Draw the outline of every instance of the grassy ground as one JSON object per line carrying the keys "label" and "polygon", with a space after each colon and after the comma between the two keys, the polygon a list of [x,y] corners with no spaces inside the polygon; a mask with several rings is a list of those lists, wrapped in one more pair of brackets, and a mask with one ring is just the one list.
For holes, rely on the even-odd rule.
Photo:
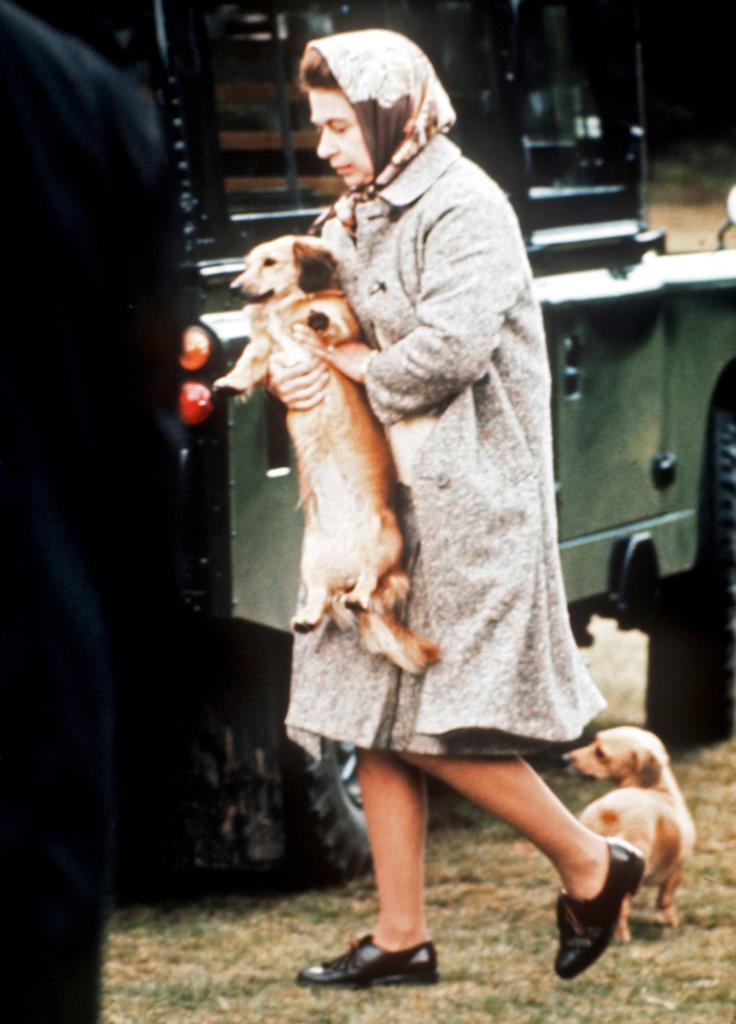
{"label": "grassy ground", "polygon": [[[733,911],[736,892],[736,804],[733,785],[736,741],[677,755],[674,765],[698,825],[699,840],[678,899],[682,928],[664,931],[651,923],[651,891],[638,899],[632,921],[633,941],[629,946],[615,945],[595,967],[573,983],[562,983],[550,971],[555,945],[553,914],[554,880],[546,861],[528,844],[460,799],[441,794],[433,803],[428,862],[428,885],[431,920],[441,959],[442,983],[432,988],[379,989],[366,992],[316,992],[295,986],[292,975],[304,963],[342,949],[347,938],[370,929],[374,904],[370,878],[324,891],[295,894],[267,892],[211,897],[190,904],[128,907],[116,912],[111,922],[106,973],[105,1024],[383,1024],[388,1018],[407,1024],[434,1022],[526,1024],[616,1021],[735,1024],[736,924]],[[600,724],[641,721],[645,641],[639,633],[620,633],[609,622],[594,624],[596,643],[588,655],[593,673],[610,701]],[[606,787],[549,770],[544,773],[555,790],[576,811]]]}
{"label": "grassy ground", "polygon": [[[652,160],[650,170],[650,183],[647,190],[649,220],[652,227],[667,229],[667,252],[711,251],[715,248],[718,229],[725,219],[725,203],[730,188],[736,184],[736,145],[732,139],[706,143],[681,142],[672,146],[669,151]],[[728,248],[736,248],[736,227],[727,234],[726,243]]]}

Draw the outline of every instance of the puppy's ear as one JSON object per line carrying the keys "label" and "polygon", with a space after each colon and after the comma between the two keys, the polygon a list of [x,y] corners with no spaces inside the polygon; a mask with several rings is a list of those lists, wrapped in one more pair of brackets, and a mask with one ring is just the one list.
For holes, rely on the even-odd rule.
{"label": "puppy's ear", "polygon": [[654,787],[660,780],[662,771],[660,763],[651,752],[642,750],[635,753],[636,773],[640,785],[644,788]]}
{"label": "puppy's ear", "polygon": [[298,287],[305,292],[312,293],[324,290],[332,283],[336,270],[336,261],[330,253],[322,249],[314,247],[307,242],[296,241],[294,245],[294,256],[299,273],[298,280]]}

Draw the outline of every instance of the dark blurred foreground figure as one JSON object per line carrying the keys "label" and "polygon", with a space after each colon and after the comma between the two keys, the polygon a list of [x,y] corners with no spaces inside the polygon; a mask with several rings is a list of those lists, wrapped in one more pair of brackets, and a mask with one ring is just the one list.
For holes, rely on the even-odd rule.
{"label": "dark blurred foreground figure", "polygon": [[158,643],[175,611],[174,509],[176,504],[175,373],[178,326],[168,308],[171,223],[165,162],[152,105],[86,47],[0,0],[0,73],[5,201],[0,327],[0,886],[4,937],[0,1014],[4,1024],[85,1024],[97,1019],[99,959],[112,865],[115,797],[114,736],[120,694],[129,707],[156,680]]}

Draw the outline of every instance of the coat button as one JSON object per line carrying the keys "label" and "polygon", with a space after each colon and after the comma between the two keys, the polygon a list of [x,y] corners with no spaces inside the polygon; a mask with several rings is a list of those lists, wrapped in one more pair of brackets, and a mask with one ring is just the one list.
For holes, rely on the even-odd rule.
{"label": "coat button", "polygon": [[450,479],[448,475],[444,473],[442,473],[437,476],[436,481],[438,487],[442,489],[448,487],[450,483]]}

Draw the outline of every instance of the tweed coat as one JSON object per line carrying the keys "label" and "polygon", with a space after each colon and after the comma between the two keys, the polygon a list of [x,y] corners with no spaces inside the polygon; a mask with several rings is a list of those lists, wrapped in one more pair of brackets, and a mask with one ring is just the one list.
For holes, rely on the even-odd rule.
{"label": "tweed coat", "polygon": [[[369,344],[379,349],[367,372],[366,391],[377,417],[387,427],[429,414],[434,419],[419,434],[410,475],[414,561],[418,549],[422,568],[421,593],[410,598],[408,622],[425,629],[442,648],[442,659],[417,680],[404,675],[383,658],[363,652],[353,634],[340,632],[331,622],[296,640],[287,727],[292,737],[317,754],[320,736],[372,746],[442,753],[448,737],[471,737],[466,749],[488,754],[527,746],[574,739],[605,704],[589,677],[571,634],[558,553],[550,416],[550,378],[540,310],[533,296],[531,273],[515,216],[500,188],[443,135],[437,135],[380,195],[356,206],[356,239],[334,218],[322,230],[339,257],[341,282],[360,320]],[[410,737],[391,736],[402,692],[412,692]]]}

